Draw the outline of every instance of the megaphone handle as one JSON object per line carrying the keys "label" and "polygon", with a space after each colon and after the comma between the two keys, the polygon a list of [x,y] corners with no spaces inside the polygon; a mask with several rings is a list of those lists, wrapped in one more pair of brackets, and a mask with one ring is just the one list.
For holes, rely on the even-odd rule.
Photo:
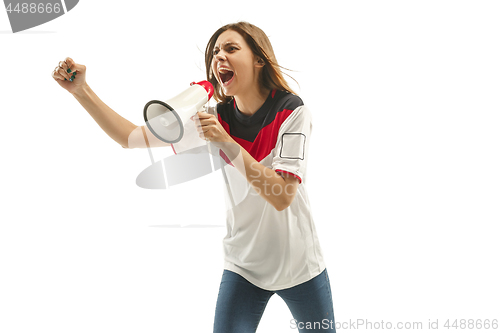
{"label": "megaphone handle", "polygon": [[[210,141],[206,140],[206,142],[208,153],[211,163],[213,170],[215,170],[215,166],[213,158],[211,146]],[[207,113],[207,109],[206,106],[208,103],[208,102],[206,103],[200,107],[199,112],[203,112]]]}

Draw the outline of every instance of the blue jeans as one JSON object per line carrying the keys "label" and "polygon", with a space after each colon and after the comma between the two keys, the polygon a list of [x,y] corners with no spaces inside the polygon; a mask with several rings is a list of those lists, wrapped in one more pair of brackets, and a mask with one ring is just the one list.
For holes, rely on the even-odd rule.
{"label": "blue jeans", "polygon": [[238,274],[228,270],[224,270],[221,281],[216,308],[214,326],[214,333],[255,333],[266,306],[271,296],[276,293],[284,300],[291,312],[294,320],[290,322],[290,333],[297,329],[300,333],[311,332],[335,333],[335,326],[332,297],[329,278],[326,269],[322,273],[310,280],[290,288],[274,291],[264,290],[254,285]]}

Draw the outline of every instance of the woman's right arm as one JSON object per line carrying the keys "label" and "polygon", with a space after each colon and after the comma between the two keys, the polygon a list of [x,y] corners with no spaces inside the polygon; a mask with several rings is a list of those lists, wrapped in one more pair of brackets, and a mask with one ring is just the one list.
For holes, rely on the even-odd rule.
{"label": "woman's right arm", "polygon": [[52,76],[59,85],[71,93],[97,123],[112,139],[125,148],[139,148],[168,146],[169,144],[157,139],[149,130],[146,126],[137,126],[132,123],[115,112],[100,99],[87,84],[85,79],[86,69],[85,65],[76,64],[71,58],[67,58],[60,62],[58,67],[52,72]]}

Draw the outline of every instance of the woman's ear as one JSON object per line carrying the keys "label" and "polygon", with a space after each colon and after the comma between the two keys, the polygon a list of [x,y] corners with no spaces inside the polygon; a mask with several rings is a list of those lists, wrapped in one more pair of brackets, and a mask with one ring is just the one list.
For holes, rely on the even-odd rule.
{"label": "woman's ear", "polygon": [[258,67],[263,67],[265,66],[265,62],[262,58],[258,57],[255,59],[257,60],[255,64],[257,68]]}

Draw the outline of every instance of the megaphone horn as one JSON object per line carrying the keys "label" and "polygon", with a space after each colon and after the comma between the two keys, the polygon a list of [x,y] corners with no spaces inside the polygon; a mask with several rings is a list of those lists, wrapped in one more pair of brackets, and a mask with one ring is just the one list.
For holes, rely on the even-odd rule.
{"label": "megaphone horn", "polygon": [[184,134],[184,127],[188,120],[199,111],[203,110],[203,106],[213,97],[214,89],[211,83],[207,81],[201,81],[199,82],[192,82],[189,88],[185,90],[178,95],[164,102],[163,101],[153,100],[146,104],[144,110],[144,117],[146,124],[152,133],[160,140],[167,143],[175,143],[180,141]]}

